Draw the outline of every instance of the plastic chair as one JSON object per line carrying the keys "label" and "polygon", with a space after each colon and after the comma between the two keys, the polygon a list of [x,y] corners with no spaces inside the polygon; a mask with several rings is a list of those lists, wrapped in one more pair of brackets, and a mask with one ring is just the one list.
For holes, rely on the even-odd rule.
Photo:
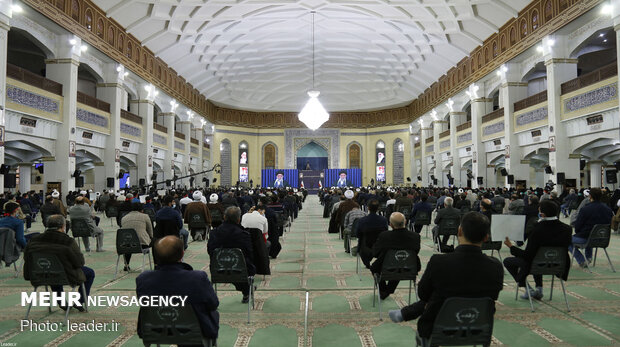
{"label": "plastic chair", "polygon": [[75,219],[71,221],[71,229],[73,238],[77,239],[78,247],[81,249],[80,245],[81,237],[93,237],[96,242],[96,238],[93,234],[93,232],[86,219]]}
{"label": "plastic chair", "polygon": [[367,230],[363,233],[358,232],[358,247],[357,256],[356,273],[361,281],[362,280],[359,275],[359,271],[361,259],[360,252],[364,252],[368,254],[372,254],[372,246],[376,241],[380,233],[387,231],[387,229],[381,228],[372,228]]}
{"label": "plastic chair", "polygon": [[[598,250],[598,248],[602,248],[604,251],[608,260],[610,266],[613,272],[616,272],[606,249],[609,246],[611,234],[610,224],[598,224],[593,226],[587,241],[586,243],[573,243],[573,249],[571,263],[572,265],[572,259],[574,259],[575,249],[580,248],[580,249],[593,248],[595,249],[595,253],[592,267],[595,267]],[[591,272],[588,264],[586,260],[586,268]]]}
{"label": "plastic chair", "polygon": [[250,322],[250,312],[254,305],[254,284],[254,276],[249,276],[243,252],[238,248],[219,248],[215,250],[210,262],[211,281],[214,285],[214,288],[217,296],[217,283],[240,283],[247,281],[250,288],[248,306],[248,325]]}
{"label": "plastic chair", "polygon": [[191,235],[196,235],[197,232],[204,236],[201,238],[206,241],[208,240],[207,225],[206,221],[203,215],[198,213],[194,213],[189,215],[188,229],[189,227]]}
{"label": "plastic chair", "polygon": [[478,345],[489,346],[491,343],[494,319],[494,301],[490,298],[469,298],[453,297],[445,300],[435,319],[431,335],[428,339],[420,337],[416,332],[416,342],[417,346],[427,347],[434,346],[457,346]]}
{"label": "plastic chair", "polygon": [[428,238],[428,228],[431,223],[431,218],[432,212],[428,211],[416,211],[416,213],[414,217],[414,225],[419,225],[426,226],[426,232]]}
{"label": "plastic chair", "polygon": [[[377,274],[373,274],[374,279],[373,294],[373,308],[375,305],[375,300],[379,295],[378,286],[380,281],[401,280],[409,280],[409,304],[411,304],[411,295],[412,283],[417,298],[417,290],[414,282],[416,279],[418,271],[418,267],[417,256],[410,250],[395,250],[391,249],[386,252],[382,265],[381,272]],[[382,320],[382,312],[381,301],[379,297],[378,301],[379,309],[379,319]]]}
{"label": "plastic chair", "polygon": [[[133,229],[118,229],[116,236],[116,243],[117,259],[115,272],[114,279],[116,279],[118,271],[119,263],[121,256],[127,254],[143,254],[143,262],[142,266],[143,272],[145,267],[145,257],[148,257],[150,269],[152,269],[152,264],[150,256],[150,248],[142,248],[137,232]],[[130,265],[123,260],[125,266]]]}
{"label": "plastic chair", "polygon": [[[0,234],[6,232],[10,234],[6,237],[8,238],[6,239],[15,240],[15,231],[12,229],[7,227],[4,227],[0,228]],[[19,271],[23,266],[24,260],[22,257],[22,263],[20,267],[18,269],[17,263],[20,259],[17,259],[12,263],[14,267],[15,271],[15,273],[14,277],[17,278],[19,275]],[[5,250],[0,248],[0,264],[4,258],[2,252]],[[7,267],[10,266],[10,262],[9,264],[5,264]]]}
{"label": "plastic chair", "polygon": [[[566,266],[568,251],[567,247],[540,247],[532,261],[529,274],[534,275],[551,275],[552,278],[549,301],[552,301],[554,279],[557,276],[560,280],[567,308],[567,312],[570,312],[570,308],[567,299],[564,283],[561,277],[564,273]],[[534,312],[534,308],[530,292],[528,289],[529,285],[526,282],[526,289],[532,312]],[[517,283],[517,288],[515,298],[516,301],[517,299],[519,288]]]}
{"label": "plastic chair", "polygon": [[[58,285],[63,286],[69,284],[74,292],[76,287],[70,284],[63,266],[57,255],[49,253],[31,253],[29,256],[29,275],[31,284],[34,288],[34,292],[37,292],[38,287],[45,286],[46,292],[50,292],[48,286],[54,286]],[[83,305],[86,311],[89,309],[87,308],[88,301],[83,283],[79,285],[84,299]],[[33,302],[30,302],[24,319],[27,320],[33,304]],[[65,315],[65,321],[67,321],[69,313],[72,307],[68,305]],[[51,306],[48,306],[48,312],[52,313]]]}
{"label": "plastic chair", "polygon": [[141,307],[139,313],[139,328],[142,341],[145,346],[165,344],[188,345],[201,345],[207,347],[212,347],[216,345],[216,340],[203,337],[201,331],[200,325],[192,306],[188,305],[183,307]]}
{"label": "plastic chair", "polygon": [[358,229],[357,228],[361,217],[354,220],[352,227],[348,234],[345,233],[345,243],[346,247],[345,248],[345,252],[350,252],[351,250],[351,241],[353,238],[357,238],[357,236],[353,235],[353,231]]}
{"label": "plastic chair", "polygon": [[[460,224],[460,216],[453,216],[449,217],[442,218],[438,227],[437,240],[432,241],[436,241],[440,252],[442,252],[441,246],[441,242],[439,239],[440,236],[457,236],[458,232],[458,228]],[[453,243],[454,245],[454,238]]]}
{"label": "plastic chair", "polygon": [[118,216],[118,208],[119,207],[108,204],[106,207],[105,212],[106,217],[110,219],[111,226],[113,226],[113,220],[117,218]]}
{"label": "plastic chair", "polygon": [[485,241],[487,242],[483,242],[481,246],[481,250],[491,250],[491,256],[493,256],[494,252],[497,251],[498,257],[500,261],[503,261],[501,255],[500,251],[502,246],[502,241]]}

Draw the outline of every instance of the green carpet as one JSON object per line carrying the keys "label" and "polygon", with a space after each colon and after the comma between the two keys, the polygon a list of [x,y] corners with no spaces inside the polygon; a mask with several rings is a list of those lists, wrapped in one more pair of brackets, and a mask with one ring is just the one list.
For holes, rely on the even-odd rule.
{"label": "green carpet", "polygon": [[[356,259],[343,251],[343,243],[336,234],[327,234],[328,219],[322,219],[322,209],[315,196],[310,196],[298,218],[282,241],[283,249],[277,259],[271,261],[272,276],[256,276],[257,291],[254,309],[251,313],[251,324],[247,324],[247,305],[241,303],[241,295],[230,285],[218,285],[220,324],[218,347],[251,347],[260,346],[279,347],[304,346],[305,296],[309,291],[307,340],[314,347],[376,346],[395,347],[415,345],[416,322],[393,324],[387,316],[387,311],[406,305],[408,298],[408,282],[401,282],[395,294],[383,302],[384,320],[379,320],[378,305],[372,306],[373,281],[368,270],[361,264],[360,274],[356,274]],[[545,278],[545,298],[535,303],[536,312],[531,313],[528,301],[515,299],[515,284],[506,272],[504,290],[500,293],[495,318],[493,345],[537,347],[542,346],[607,346],[620,344],[620,273],[613,273],[603,253],[599,257],[592,274],[573,265],[567,284],[568,300],[572,311],[567,312],[559,282],[555,282],[553,300],[549,301],[550,278]],[[136,334],[137,307],[96,307],[86,313],[70,312],[72,322],[113,321],[120,322],[119,331],[83,333],[19,331],[18,321],[24,317],[25,308],[20,306],[20,292],[32,290],[22,276],[15,278],[12,268],[1,268],[0,276],[0,341],[25,346],[143,346]],[[142,262],[141,256],[133,256],[130,273],[120,271],[117,279],[113,279],[116,261],[114,249],[115,228],[110,226],[110,221],[104,217],[101,223],[105,231],[105,253],[86,253],[86,264],[97,271],[92,293],[99,295],[130,295],[135,293],[135,279],[140,273]],[[184,260],[196,269],[208,270],[209,259],[203,242],[190,243]],[[50,315],[45,308],[33,307],[29,318],[39,322],[64,320],[63,312],[56,308]],[[608,251],[615,267],[620,270],[620,236],[614,234]],[[423,231],[421,257],[423,271],[430,256],[435,254],[430,240]],[[42,231],[41,223],[37,221],[31,230]],[[503,258],[510,253],[504,248],[501,253]]]}

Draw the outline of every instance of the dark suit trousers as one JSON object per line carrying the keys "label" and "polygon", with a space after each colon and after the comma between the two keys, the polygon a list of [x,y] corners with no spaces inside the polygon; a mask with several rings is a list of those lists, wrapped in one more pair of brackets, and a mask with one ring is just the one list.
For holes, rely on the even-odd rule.
{"label": "dark suit trousers", "polygon": [[383,296],[387,294],[393,294],[398,286],[399,282],[398,280],[393,280],[389,281],[380,281],[379,284],[379,294]]}
{"label": "dark suit trousers", "polygon": [[[504,266],[513,277],[518,283],[519,287],[525,287],[526,279],[529,273],[529,268],[527,262],[523,258],[515,257],[509,257],[504,259]],[[542,275],[533,275],[536,287],[542,287]]]}
{"label": "dark suit trousers", "polygon": [[[80,287],[84,285],[86,296],[90,296],[90,290],[95,278],[95,274],[94,270],[86,266],[82,266],[82,270],[85,276],[86,280]],[[63,286],[51,286],[52,290],[57,293],[63,293]],[[78,288],[80,295],[79,302],[84,303],[85,298],[83,297],[82,292],[80,288]]]}

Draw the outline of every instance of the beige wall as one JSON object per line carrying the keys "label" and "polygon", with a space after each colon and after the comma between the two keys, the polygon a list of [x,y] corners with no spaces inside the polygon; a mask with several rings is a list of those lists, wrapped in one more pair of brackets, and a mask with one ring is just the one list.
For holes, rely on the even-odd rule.
{"label": "beige wall", "polygon": [[[375,178],[375,146],[380,139],[386,144],[386,167],[387,183],[391,185],[393,174],[393,141],[399,137],[404,143],[404,178],[412,176],[411,169],[411,153],[408,144],[409,130],[407,124],[397,126],[381,127],[369,129],[340,129],[341,133],[356,133],[355,136],[340,136],[339,163],[339,168],[348,168],[347,155],[347,146],[353,142],[358,142],[362,148],[362,184],[368,184],[371,178]],[[268,142],[273,142],[277,148],[277,168],[285,168],[285,148],[284,129],[256,129],[226,126],[216,126],[212,148],[212,163],[220,163],[219,145],[223,140],[228,139],[231,144],[232,177],[231,182],[236,182],[238,178],[239,166],[238,160],[240,143],[245,140],[249,146],[249,178],[259,185],[261,181],[262,159],[262,148]],[[384,134],[375,134],[373,133],[398,130],[399,132]],[[226,133],[230,131],[247,133],[248,134]],[[269,135],[274,133],[281,134],[281,136]],[[219,175],[214,176],[220,181]],[[362,133],[366,135],[357,135]]]}

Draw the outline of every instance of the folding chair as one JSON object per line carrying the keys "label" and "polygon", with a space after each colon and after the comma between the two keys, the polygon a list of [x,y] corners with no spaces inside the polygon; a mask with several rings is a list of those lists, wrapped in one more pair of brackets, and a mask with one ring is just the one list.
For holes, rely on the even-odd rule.
{"label": "folding chair", "polygon": [[[47,253],[32,253],[29,257],[29,276],[31,284],[34,288],[34,292],[37,292],[38,287],[45,286],[46,292],[50,292],[48,286],[65,285],[70,285],[74,292],[76,287],[70,284],[63,266],[59,259],[55,254]],[[82,282],[79,286],[81,290],[84,300],[83,304],[86,311],[88,310],[87,304],[88,302],[84,285]],[[33,304],[32,301],[28,306],[24,320],[27,320]],[[65,321],[67,321],[69,313],[72,307],[68,305],[65,315]],[[48,307],[48,312],[52,313],[51,306]]]}
{"label": "folding chair", "polygon": [[207,228],[207,224],[205,219],[202,214],[192,213],[189,217],[188,227],[193,239],[196,240],[196,234],[200,234],[202,239],[206,241],[208,240]]}
{"label": "folding chair", "polygon": [[414,217],[414,225],[419,225],[426,226],[426,237],[428,237],[428,230],[429,226],[431,223],[431,218],[432,212],[426,211],[416,211],[416,213]]}
{"label": "folding chair", "polygon": [[155,221],[155,217],[156,213],[154,209],[152,208],[144,208],[143,211],[146,215],[148,215],[150,219],[152,224],[154,225]]}
{"label": "folding chair", "polygon": [[372,247],[378,238],[379,234],[388,230],[381,228],[373,228],[365,231],[361,235],[358,229],[358,248],[357,257],[356,272],[361,282],[361,276],[359,276],[359,272],[361,259],[361,253],[364,252],[371,255],[372,253]]}
{"label": "folding chair", "polygon": [[250,322],[250,312],[254,305],[254,276],[249,276],[247,270],[244,255],[240,248],[219,248],[215,250],[210,262],[211,281],[214,285],[214,288],[217,296],[217,283],[241,283],[245,281],[249,284],[248,319],[248,325]]}
{"label": "folding chair", "polygon": [[118,208],[119,207],[108,204],[106,207],[105,212],[106,217],[110,219],[111,226],[113,226],[113,220],[117,218],[118,214]]}
{"label": "folding chair", "polygon": [[[574,258],[575,250],[578,248],[582,249],[591,248],[595,248],[595,253],[592,267],[595,267],[598,250],[598,248],[602,248],[604,251],[608,260],[610,266],[613,272],[616,272],[606,249],[609,246],[611,234],[610,224],[598,224],[593,226],[587,241],[586,243],[574,243],[573,248],[571,261],[571,265]],[[586,260],[586,268],[591,272],[588,264]]]}
{"label": "folding chair", "polygon": [[492,337],[494,318],[494,301],[490,298],[467,298],[453,297],[445,300],[436,317],[430,338],[422,338],[416,332],[416,345],[421,347],[440,346],[458,346],[477,345],[490,346]]}
{"label": "folding chair", "polygon": [[[458,229],[460,222],[460,216],[454,216],[450,217],[442,218],[438,227],[438,231],[437,235],[433,235],[434,239],[437,243],[439,252],[442,252],[441,245],[441,240],[438,239],[442,236],[454,236],[456,237],[458,233]],[[454,238],[453,240],[453,246],[454,244]],[[436,240],[435,239],[436,236]]]}
{"label": "folding chair", "polygon": [[379,313],[379,319],[382,320],[382,312],[381,301],[378,297],[380,293],[378,289],[379,282],[393,280],[409,280],[409,297],[408,302],[411,303],[411,296],[412,282],[416,297],[417,297],[417,290],[415,284],[418,271],[417,265],[418,267],[417,256],[410,250],[396,250],[392,249],[387,251],[382,264],[381,272],[378,274],[373,274],[374,279],[373,294],[373,308],[375,305],[375,299],[378,299]]}
{"label": "folding chair", "polygon": [[[152,269],[152,264],[150,254],[150,248],[142,248],[137,232],[133,229],[129,229],[118,229],[116,236],[116,243],[117,259],[115,272],[114,279],[116,279],[118,271],[119,263],[121,256],[127,254],[143,254],[143,259],[142,269],[144,272],[145,266],[145,257],[148,257],[150,269]],[[129,265],[123,257],[125,266]]]}
{"label": "folding chair", "polygon": [[496,250],[500,261],[503,261],[501,255],[500,250],[502,246],[502,241],[485,241],[487,242],[483,242],[481,246],[481,250],[491,250],[491,255],[492,257],[494,253]]}
{"label": "folding chair", "polygon": [[85,219],[75,219],[71,221],[71,229],[73,238],[75,238],[78,244],[78,247],[81,249],[80,245],[81,237],[93,237],[96,243],[96,238],[93,234],[93,231]]}
{"label": "folding chair", "polygon": [[[552,278],[549,301],[552,301],[554,279],[556,276],[559,278],[562,288],[568,313],[570,309],[567,298],[563,279],[561,277],[564,273],[566,266],[568,254],[568,249],[565,247],[542,247],[538,249],[537,253],[532,261],[529,274],[534,275],[551,275]],[[529,285],[526,281],[526,289],[532,312],[534,312],[534,308],[529,289]],[[517,301],[519,288],[517,283],[517,288],[515,298]]]}
{"label": "folding chair", "polygon": [[140,336],[145,346],[165,344],[188,345],[201,345],[205,347],[212,347],[216,346],[216,340],[203,337],[201,331],[200,324],[191,305],[181,307],[141,307],[139,313],[139,324]]}
{"label": "folding chair", "polygon": [[352,225],[352,227],[348,234],[346,232],[345,235],[345,241],[344,239],[345,245],[345,252],[351,252],[351,241],[353,238],[357,238],[356,234],[354,237],[353,232],[355,230],[357,230],[358,223],[360,218],[356,218],[358,219],[355,219]]}

